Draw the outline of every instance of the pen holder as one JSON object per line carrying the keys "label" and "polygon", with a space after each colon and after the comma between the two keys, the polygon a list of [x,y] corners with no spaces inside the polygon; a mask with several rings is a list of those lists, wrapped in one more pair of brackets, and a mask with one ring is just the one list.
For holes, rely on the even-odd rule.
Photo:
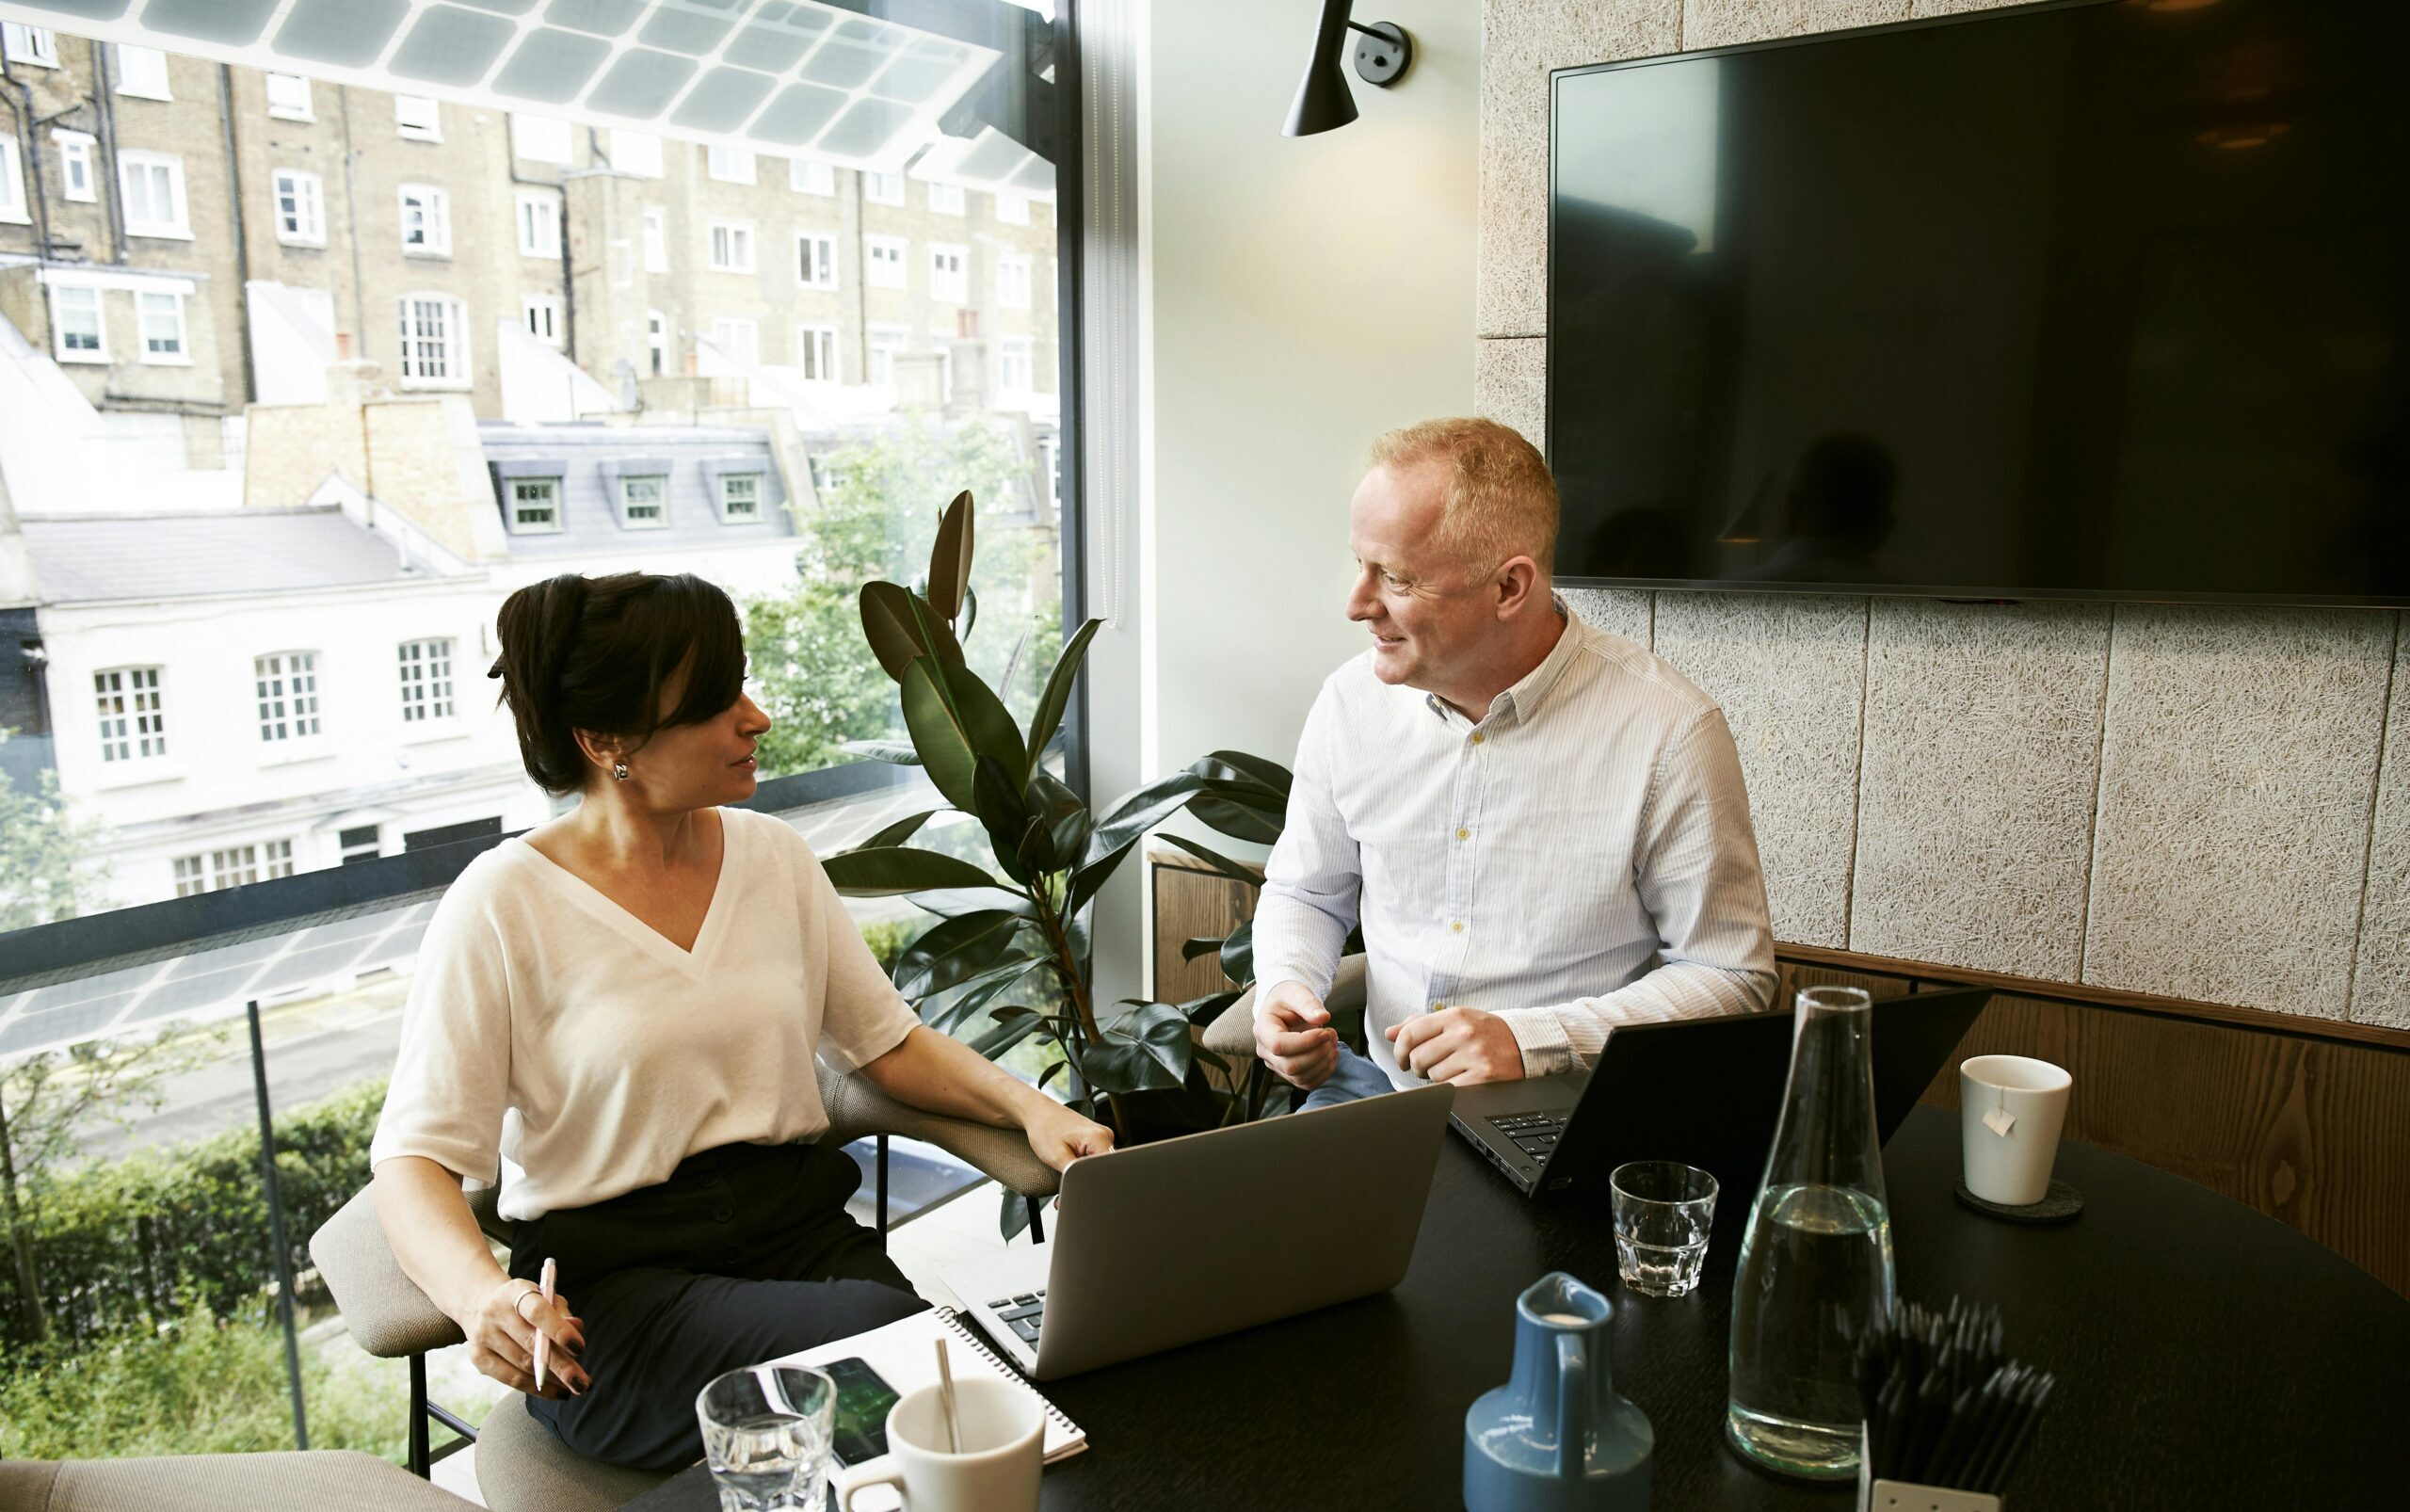
{"label": "pen holder", "polygon": [[1873,1477],[1869,1468],[1872,1456],[1866,1432],[1862,1427],[1857,1512],[2004,1512],[2004,1499],[1998,1495],[1926,1486]]}

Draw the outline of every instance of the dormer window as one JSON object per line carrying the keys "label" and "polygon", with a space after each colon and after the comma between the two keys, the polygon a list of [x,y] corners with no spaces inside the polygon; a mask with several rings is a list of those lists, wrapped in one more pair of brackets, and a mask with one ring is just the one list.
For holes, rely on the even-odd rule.
{"label": "dormer window", "polygon": [[762,474],[750,472],[726,472],[719,475],[719,507],[725,523],[749,523],[761,521]]}

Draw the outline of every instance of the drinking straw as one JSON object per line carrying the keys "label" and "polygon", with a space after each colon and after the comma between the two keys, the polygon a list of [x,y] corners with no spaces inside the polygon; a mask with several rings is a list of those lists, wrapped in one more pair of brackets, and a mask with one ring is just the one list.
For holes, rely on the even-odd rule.
{"label": "drinking straw", "polygon": [[940,1376],[941,1407],[945,1423],[949,1453],[960,1454],[956,1398],[945,1339],[940,1338],[934,1341]]}

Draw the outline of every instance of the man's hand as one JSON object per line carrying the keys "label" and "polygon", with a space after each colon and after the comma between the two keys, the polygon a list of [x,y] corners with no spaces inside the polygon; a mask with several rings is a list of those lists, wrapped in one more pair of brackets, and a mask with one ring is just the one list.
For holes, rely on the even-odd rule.
{"label": "man's hand", "polygon": [[1455,1005],[1412,1018],[1385,1031],[1400,1065],[1435,1082],[1463,1085],[1522,1079],[1524,1071],[1520,1048],[1508,1025],[1491,1012]]}
{"label": "man's hand", "polygon": [[1339,1047],[1337,1032],[1329,1027],[1329,1015],[1321,1001],[1296,981],[1281,981],[1257,1002],[1254,1019],[1256,1047],[1261,1059],[1284,1080],[1309,1092],[1328,1079],[1337,1066]]}
{"label": "man's hand", "polygon": [[1065,1106],[1049,1102],[1052,1112],[1043,1113],[1024,1127],[1032,1150],[1047,1166],[1060,1172],[1075,1159],[1110,1152],[1114,1147],[1113,1132]]}

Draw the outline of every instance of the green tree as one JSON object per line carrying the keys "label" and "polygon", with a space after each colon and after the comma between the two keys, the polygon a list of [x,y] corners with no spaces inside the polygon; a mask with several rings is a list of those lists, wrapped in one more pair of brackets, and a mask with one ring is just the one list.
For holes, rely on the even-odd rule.
{"label": "green tree", "polygon": [[[91,859],[102,832],[100,827],[76,820],[57,792],[56,773],[45,770],[34,791],[27,793],[0,770],[0,932],[28,927],[107,907],[92,876]],[[14,733],[0,729],[0,745]]]}
{"label": "green tree", "polygon": [[860,583],[875,579],[907,580],[929,553],[943,502],[964,490],[992,503],[981,509],[979,574],[973,585],[985,631],[965,646],[970,660],[1019,713],[1031,709],[1061,644],[1058,538],[1052,522],[1014,523],[1035,483],[1034,468],[1003,427],[982,420],[950,426],[914,420],[828,455],[818,505],[806,518],[794,587],[748,598],[742,607],[758,698],[776,724],[759,745],[765,775],[812,770],[842,761],[846,742],[895,737],[904,732],[896,690],[861,640],[857,602]]}

